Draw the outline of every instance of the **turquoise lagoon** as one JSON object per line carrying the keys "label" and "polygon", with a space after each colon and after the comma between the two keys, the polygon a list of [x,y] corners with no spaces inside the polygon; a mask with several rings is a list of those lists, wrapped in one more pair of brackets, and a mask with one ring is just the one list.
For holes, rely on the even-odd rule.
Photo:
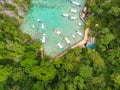
{"label": "turquoise lagoon", "polygon": [[[83,28],[78,25],[79,21],[80,23],[84,23],[80,20],[79,15],[79,14],[82,8],[86,1],[87,0],[74,0],[80,3],[82,5],[79,7],[75,6],[70,3],[69,0],[32,0],[32,6],[27,14],[25,15],[24,20],[21,26],[20,27],[23,32],[28,34],[32,36],[31,37],[38,40],[42,40],[42,36],[44,32],[46,35],[46,41],[43,45],[44,49],[46,55],[48,55],[52,57],[54,57],[60,53],[63,52],[56,44],[60,42],[64,48],[65,49],[66,49],[73,45],[79,41],[83,38],[84,33]],[[70,15],[71,16],[76,16],[79,17],[75,20],[72,20],[68,17],[63,17],[62,14],[65,13],[66,13]],[[59,36],[53,31],[56,29],[57,29],[61,32],[63,36]],[[66,37],[71,41],[71,45],[68,45],[64,39]],[[76,9],[77,11],[77,13],[75,14],[70,12],[71,9]],[[43,31],[41,28],[41,22],[45,24],[45,28]],[[76,30],[79,30],[83,35],[81,36],[79,36],[76,32]],[[37,19],[40,19],[40,22],[37,21]],[[35,27],[36,28],[32,28],[33,24]],[[75,38],[72,37],[72,35],[75,35]]]}

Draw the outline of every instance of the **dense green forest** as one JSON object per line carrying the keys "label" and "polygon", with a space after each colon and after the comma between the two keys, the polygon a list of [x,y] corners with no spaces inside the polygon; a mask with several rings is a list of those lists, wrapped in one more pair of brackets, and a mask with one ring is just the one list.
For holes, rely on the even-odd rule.
{"label": "dense green forest", "polygon": [[[94,50],[87,48],[83,48],[77,47],[68,51],[62,58],[59,58],[53,61],[51,59],[49,56],[45,56],[43,60],[40,57],[40,52],[41,42],[32,40],[30,36],[26,34],[23,34],[19,29],[19,24],[18,19],[9,16],[3,13],[0,13],[0,90],[120,90],[120,41],[119,37],[120,33],[120,0],[88,0],[86,4],[88,8],[88,15],[89,15],[86,26],[91,28],[91,35],[96,37],[95,50]],[[9,7],[13,10],[13,7],[6,5]],[[97,26],[95,25],[98,24]]]}

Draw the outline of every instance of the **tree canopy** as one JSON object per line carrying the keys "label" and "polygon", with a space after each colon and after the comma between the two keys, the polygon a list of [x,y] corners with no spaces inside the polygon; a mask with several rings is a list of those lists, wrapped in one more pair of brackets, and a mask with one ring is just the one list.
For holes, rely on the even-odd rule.
{"label": "tree canopy", "polygon": [[[120,20],[120,0],[88,0],[86,4],[86,5],[88,9],[88,19],[86,22],[86,27],[90,27],[91,29],[91,33],[96,39],[95,46],[95,50],[87,48],[83,48],[77,47],[68,51],[63,57],[55,59],[55,60],[51,62],[51,58],[49,56],[45,56],[44,59],[41,59],[40,54],[41,42],[36,40],[34,42],[32,39],[28,34],[22,33],[19,29],[19,25],[18,20],[12,17],[10,17],[4,14],[0,13],[0,90],[119,90],[120,88],[120,41],[119,37],[120,33],[120,24],[119,26]],[[9,5],[7,5],[7,9],[11,7],[11,11],[14,8]],[[20,6],[24,3],[21,1]],[[27,0],[28,3],[30,3],[30,0]],[[17,2],[19,1],[15,0],[13,1]],[[95,25],[98,24],[98,26]]]}

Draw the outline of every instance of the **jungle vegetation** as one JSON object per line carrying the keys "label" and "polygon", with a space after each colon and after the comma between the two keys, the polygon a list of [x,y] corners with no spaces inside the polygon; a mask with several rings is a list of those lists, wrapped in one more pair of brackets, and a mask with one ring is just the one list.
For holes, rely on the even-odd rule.
{"label": "jungle vegetation", "polygon": [[[86,26],[91,28],[91,35],[96,37],[95,50],[94,50],[87,48],[83,48],[77,47],[68,51],[63,57],[56,59],[55,60],[51,62],[51,58],[49,56],[45,56],[43,60],[40,57],[40,51],[41,43],[42,42],[33,40],[29,35],[22,33],[19,29],[19,24],[18,19],[9,16],[4,14],[5,13],[0,13],[0,90],[120,90],[120,41],[119,37],[120,33],[120,0],[89,0],[86,4],[88,8],[88,13],[89,15]],[[11,7],[11,11],[15,9],[9,5],[7,6]],[[98,24],[98,26],[95,25]]]}

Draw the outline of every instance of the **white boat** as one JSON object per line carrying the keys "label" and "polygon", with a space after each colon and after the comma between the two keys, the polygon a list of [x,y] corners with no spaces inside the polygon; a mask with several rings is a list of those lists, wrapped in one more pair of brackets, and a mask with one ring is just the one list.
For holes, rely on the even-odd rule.
{"label": "white boat", "polygon": [[62,16],[67,17],[69,16],[69,14],[63,13]]}
{"label": "white boat", "polygon": [[75,32],[80,36],[82,36],[82,33],[78,31]]}
{"label": "white boat", "polygon": [[66,43],[69,44],[72,42],[67,38],[65,38]]}
{"label": "white boat", "polygon": [[77,10],[73,9],[71,9],[71,13],[77,13]]}
{"label": "white boat", "polygon": [[77,24],[80,26],[83,24],[79,23]]}
{"label": "white boat", "polygon": [[40,19],[37,19],[38,22],[40,22]]}
{"label": "white boat", "polygon": [[62,35],[62,34],[59,30],[55,29],[54,32],[58,35]]}
{"label": "white boat", "polygon": [[41,26],[42,29],[46,28],[45,27],[44,23],[42,23]]}
{"label": "white boat", "polygon": [[35,27],[35,25],[32,25],[33,30]]}
{"label": "white boat", "polygon": [[58,45],[57,46],[62,50],[64,50],[64,49],[60,42],[56,44]]}
{"label": "white boat", "polygon": [[70,19],[73,20],[77,19],[77,16],[71,16]]}
{"label": "white boat", "polygon": [[75,35],[72,35],[73,38],[75,38]]}
{"label": "white boat", "polygon": [[46,39],[46,34],[43,34],[42,39],[42,43],[45,43]]}
{"label": "white boat", "polygon": [[84,25],[85,24],[79,23],[78,24],[78,25],[83,27]]}
{"label": "white boat", "polygon": [[80,3],[75,1],[72,1],[72,4],[78,6],[80,6]]}

